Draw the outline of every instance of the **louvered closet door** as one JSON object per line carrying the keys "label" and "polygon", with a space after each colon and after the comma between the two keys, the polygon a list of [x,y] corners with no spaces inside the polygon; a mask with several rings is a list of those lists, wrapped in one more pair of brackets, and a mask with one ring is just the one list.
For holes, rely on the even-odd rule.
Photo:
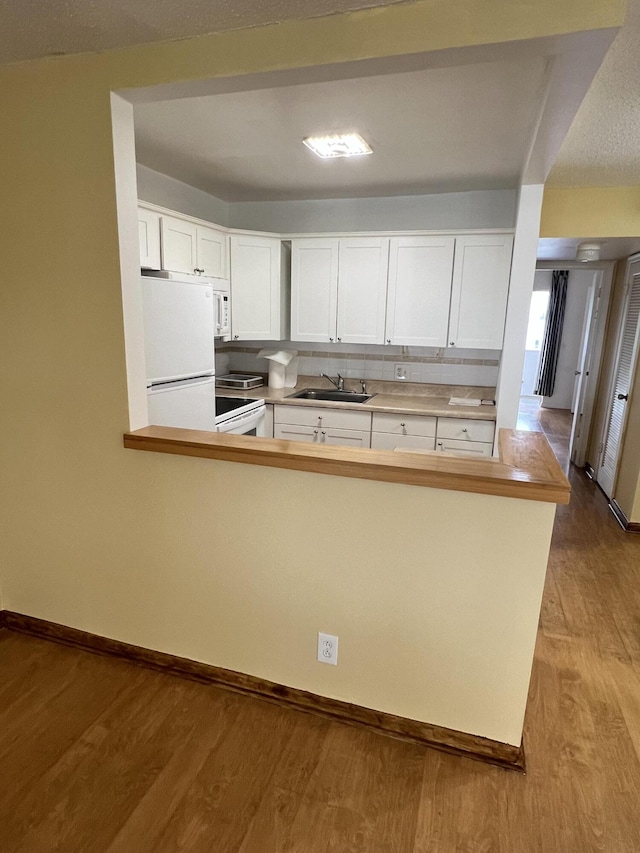
{"label": "louvered closet door", "polygon": [[638,344],[640,325],[640,260],[632,264],[630,268],[627,302],[610,409],[603,450],[597,477],[597,481],[607,495],[612,498],[618,465],[620,446],[625,424],[629,393],[633,380],[638,354]]}

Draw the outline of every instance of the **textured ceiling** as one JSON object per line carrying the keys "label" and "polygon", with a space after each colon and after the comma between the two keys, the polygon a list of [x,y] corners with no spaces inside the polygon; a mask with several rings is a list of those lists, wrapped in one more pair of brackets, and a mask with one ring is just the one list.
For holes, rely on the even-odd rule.
{"label": "textured ceiling", "polygon": [[0,64],[55,55],[100,51],[153,42],[195,36],[212,32],[320,16],[352,10],[394,4],[403,0],[296,0],[270,0],[264,3],[257,0],[0,0]]}
{"label": "textured ceiling", "polygon": [[547,182],[554,186],[603,186],[640,185],[640,0],[631,0],[626,21],[617,36],[592,84],[586,97],[563,143]]}
{"label": "textured ceiling", "polygon": [[599,243],[601,247],[600,254],[600,260],[615,260],[626,257],[640,251],[640,236],[636,238],[556,238],[541,238],[538,242],[537,259],[549,261],[562,260],[568,261],[575,260],[578,245],[582,243],[593,242]]}

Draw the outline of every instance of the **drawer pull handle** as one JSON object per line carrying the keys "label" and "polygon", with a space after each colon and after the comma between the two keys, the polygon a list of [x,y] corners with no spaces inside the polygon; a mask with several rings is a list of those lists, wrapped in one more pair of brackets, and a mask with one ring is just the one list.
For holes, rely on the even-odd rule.
{"label": "drawer pull handle", "polygon": [[465,433],[467,433],[467,428],[462,428],[462,432]]}

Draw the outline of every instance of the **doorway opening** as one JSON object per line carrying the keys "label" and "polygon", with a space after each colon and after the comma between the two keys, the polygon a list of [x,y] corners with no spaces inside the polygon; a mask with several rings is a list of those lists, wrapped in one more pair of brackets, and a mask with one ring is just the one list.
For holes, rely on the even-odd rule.
{"label": "doorway opening", "polygon": [[531,303],[517,429],[544,431],[561,464],[567,470],[570,463],[582,467],[585,461],[586,445],[590,425],[602,343],[602,332],[598,320],[601,315],[603,270],[561,263],[556,268],[569,269],[566,302],[553,389],[551,394],[544,395],[537,393],[540,357],[549,307],[549,298],[553,268],[536,269]]}

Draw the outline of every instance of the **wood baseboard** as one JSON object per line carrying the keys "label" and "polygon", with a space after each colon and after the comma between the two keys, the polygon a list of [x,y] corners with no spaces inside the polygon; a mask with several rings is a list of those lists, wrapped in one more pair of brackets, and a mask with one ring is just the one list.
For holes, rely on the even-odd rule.
{"label": "wood baseboard", "polygon": [[524,772],[525,764],[523,743],[518,747],[489,739],[371,709],[268,681],[261,678],[143,648],[37,618],[10,611],[0,611],[0,624],[13,631],[80,648],[93,653],[121,658],[130,662],[181,677],[213,685],[344,723],[357,726],[399,739],[416,743],[443,751],[493,764],[508,769]]}
{"label": "wood baseboard", "polygon": [[640,523],[636,522],[630,522],[621,508],[615,499],[611,499],[609,502],[609,507],[621,527],[627,532],[636,533],[640,533]]}

